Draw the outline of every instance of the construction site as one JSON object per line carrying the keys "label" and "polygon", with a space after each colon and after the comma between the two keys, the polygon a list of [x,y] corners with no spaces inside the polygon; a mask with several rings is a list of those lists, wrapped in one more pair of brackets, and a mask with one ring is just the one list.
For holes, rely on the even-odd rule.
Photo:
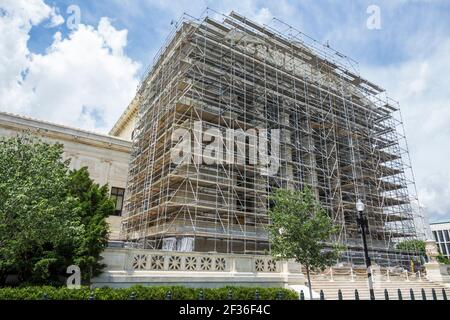
{"label": "construction site", "polygon": [[[355,205],[359,198],[364,202],[368,219],[368,245],[372,262],[382,266],[409,266],[411,261],[420,261],[418,253],[398,251],[395,246],[401,241],[424,238],[418,225],[423,219],[417,199],[406,139],[398,103],[390,99],[381,87],[360,77],[357,63],[350,58],[310,38],[293,27],[273,18],[268,25],[261,25],[233,12],[228,15],[214,14],[198,18],[184,15],[177,23],[146,74],[137,92],[139,111],[134,134],[121,234],[130,247],[171,251],[188,251],[234,254],[269,255],[270,249],[266,227],[269,223],[268,211],[271,205],[269,196],[276,188],[299,189],[309,186],[340,230],[331,243],[341,243],[346,249],[339,262],[361,265],[364,261]],[[200,122],[202,131],[212,128],[224,134],[229,129],[247,131],[251,129],[280,130],[279,169],[275,174],[264,174],[260,164],[248,160],[208,164],[195,162],[175,164],[171,159],[171,150],[177,145],[172,136],[175,130],[183,128],[195,133]],[[238,158],[242,146],[235,144],[230,148],[224,147],[223,154]],[[248,149],[251,139],[246,139],[243,148]],[[197,143],[206,146],[207,142],[200,139]]]}

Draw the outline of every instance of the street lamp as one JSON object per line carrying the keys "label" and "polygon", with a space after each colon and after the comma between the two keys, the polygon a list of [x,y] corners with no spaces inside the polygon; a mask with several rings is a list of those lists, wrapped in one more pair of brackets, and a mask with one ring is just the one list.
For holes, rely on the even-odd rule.
{"label": "street lamp", "polygon": [[366,237],[366,228],[368,228],[368,223],[367,218],[364,213],[365,206],[363,202],[358,198],[356,205],[356,209],[358,212],[357,222],[361,230],[364,252],[365,261],[367,269],[368,281],[369,288],[370,294],[370,299],[375,300],[373,285],[371,265],[371,261],[368,252]]}

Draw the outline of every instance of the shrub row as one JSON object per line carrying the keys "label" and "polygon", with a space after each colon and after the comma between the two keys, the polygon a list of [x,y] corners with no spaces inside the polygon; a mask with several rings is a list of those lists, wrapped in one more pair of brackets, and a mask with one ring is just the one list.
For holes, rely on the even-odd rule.
{"label": "shrub row", "polygon": [[163,300],[167,299],[180,300],[196,300],[200,299],[211,300],[224,300],[228,299],[239,300],[252,300],[256,299],[267,300],[274,300],[278,299],[287,300],[294,300],[298,299],[297,293],[291,290],[278,288],[260,288],[238,287],[211,288],[203,289],[180,287],[151,287],[135,286],[128,288],[96,288],[92,290],[86,287],[79,289],[69,289],[65,287],[58,288],[54,287],[44,286],[40,287],[6,288],[0,288],[0,300],[41,300],[45,299],[54,300],[128,300],[132,299],[141,300]]}

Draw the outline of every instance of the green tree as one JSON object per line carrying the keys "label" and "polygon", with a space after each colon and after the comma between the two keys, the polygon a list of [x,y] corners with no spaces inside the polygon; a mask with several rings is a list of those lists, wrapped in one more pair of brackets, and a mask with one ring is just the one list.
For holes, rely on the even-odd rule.
{"label": "green tree", "polygon": [[104,249],[108,241],[109,227],[105,219],[114,212],[114,202],[110,199],[107,185],[100,186],[90,179],[88,169],[85,167],[78,170],[74,170],[70,172],[69,177],[70,181],[69,186],[69,194],[79,200],[79,205],[78,209],[80,221],[83,226],[83,233],[76,245],[74,259],[74,263],[81,268],[83,279],[88,281],[93,276],[97,275],[101,270],[103,265],[99,263],[101,253]]}
{"label": "green tree", "polygon": [[425,245],[425,241],[417,239],[412,239],[414,240],[406,240],[401,242],[396,245],[396,249],[399,250],[403,251],[414,252],[420,254],[421,256],[425,256],[426,254]]}
{"label": "green tree", "polygon": [[341,250],[339,245],[327,243],[337,231],[332,220],[317,200],[311,189],[305,188],[302,190],[293,190],[277,189],[270,198],[273,204],[269,211],[271,222],[268,228],[272,253],[275,259],[293,259],[306,267],[310,297],[312,298],[310,271],[316,269],[322,269],[331,264],[338,258]]}
{"label": "green tree", "polygon": [[[426,258],[426,245],[425,241],[417,239],[412,239],[414,240],[406,240],[397,244],[396,249],[404,251],[412,252],[417,253],[422,256]],[[448,265],[450,265],[450,260],[441,253],[439,253],[439,254],[436,258],[438,262]]]}
{"label": "green tree", "polygon": [[41,283],[51,284],[59,282],[59,276],[66,276],[66,268],[73,263],[81,267],[83,279],[88,280],[99,272],[102,266],[99,262],[100,254],[107,242],[108,228],[105,218],[114,211],[113,202],[109,199],[107,186],[101,187],[90,179],[86,168],[69,172],[69,161],[63,161],[63,146],[59,144],[49,144],[29,134],[17,137],[0,139],[0,285],[4,284],[7,274],[18,274],[20,282]]}
{"label": "green tree", "polygon": [[51,273],[57,269],[62,258],[55,252],[56,248],[63,247],[72,239],[78,237],[81,233],[77,210],[77,200],[67,195],[68,179],[68,162],[62,160],[63,147],[59,144],[48,144],[28,134],[14,138],[0,138],[0,284],[4,282],[8,274],[17,274],[20,281],[33,281],[37,282],[49,278]]}
{"label": "green tree", "polygon": [[413,253],[415,256],[416,254],[420,257],[417,257],[413,256],[410,261],[410,268],[411,272],[415,272],[415,266],[417,265],[421,265],[423,261],[426,261],[426,246],[425,241],[417,239],[413,239],[411,240],[407,240],[400,242],[396,244],[396,249],[404,252]]}
{"label": "green tree", "polygon": [[450,259],[443,255],[444,254],[439,254],[437,257],[437,261],[440,263],[448,265],[450,265]]}

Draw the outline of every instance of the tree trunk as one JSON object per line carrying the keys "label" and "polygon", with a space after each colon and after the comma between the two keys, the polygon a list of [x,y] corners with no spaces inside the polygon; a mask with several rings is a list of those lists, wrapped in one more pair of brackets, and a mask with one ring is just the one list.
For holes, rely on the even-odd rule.
{"label": "tree trunk", "polygon": [[314,299],[313,298],[312,293],[311,281],[310,276],[310,269],[309,264],[306,264],[307,277],[309,290],[310,300]]}

